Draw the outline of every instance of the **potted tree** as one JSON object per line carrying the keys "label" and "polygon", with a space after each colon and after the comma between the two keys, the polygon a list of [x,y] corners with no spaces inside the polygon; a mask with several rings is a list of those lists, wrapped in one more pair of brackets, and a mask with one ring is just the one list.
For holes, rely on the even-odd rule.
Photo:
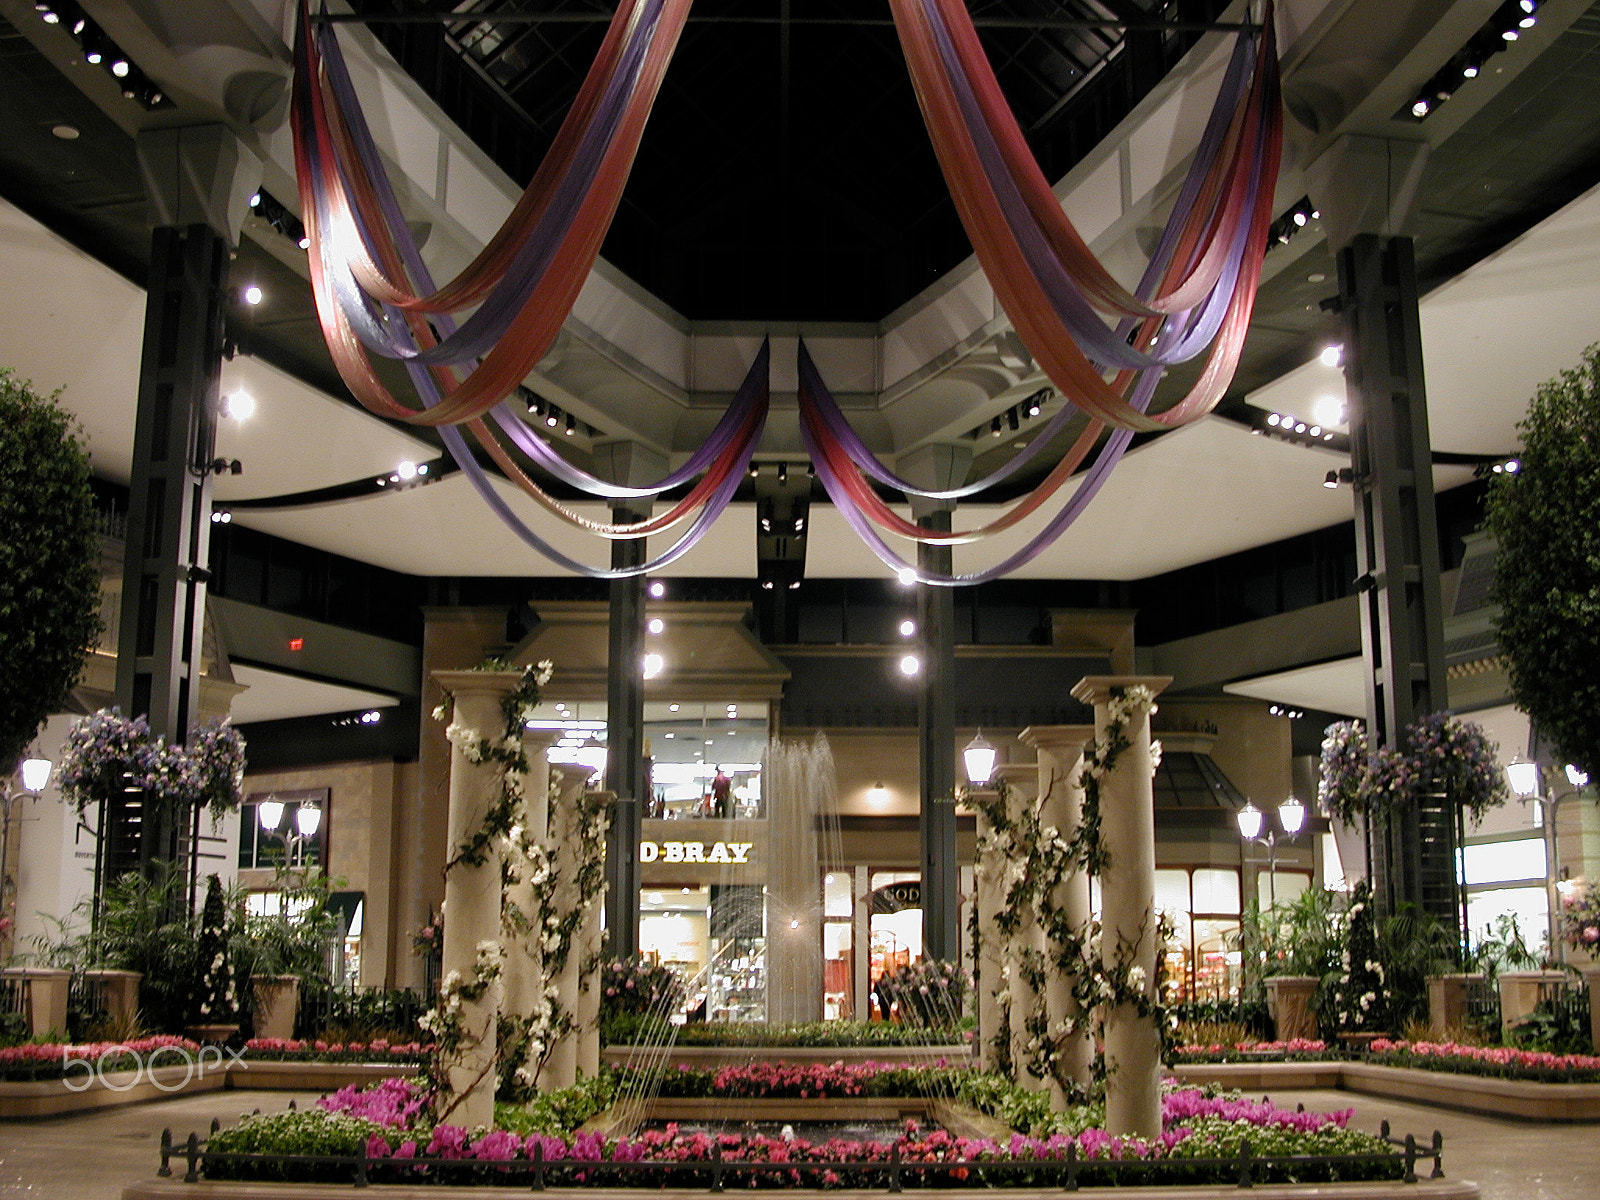
{"label": "potted tree", "polygon": [[196,939],[196,973],[191,995],[188,1033],[198,1041],[225,1042],[237,1035],[240,1029],[238,998],[227,935],[225,902],[220,878],[213,873],[208,878],[206,895]]}

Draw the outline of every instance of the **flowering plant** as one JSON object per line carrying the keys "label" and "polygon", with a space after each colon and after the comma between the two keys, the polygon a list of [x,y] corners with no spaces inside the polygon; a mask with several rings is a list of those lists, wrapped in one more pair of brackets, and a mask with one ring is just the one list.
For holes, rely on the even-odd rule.
{"label": "flowering plant", "polygon": [[1501,1046],[1484,1047],[1450,1043],[1411,1042],[1379,1038],[1370,1043],[1369,1052],[1373,1060],[1393,1065],[1435,1070],[1565,1082],[1600,1082],[1600,1056],[1554,1053]]}
{"label": "flowering plant", "polygon": [[1580,890],[1574,890],[1563,895],[1558,921],[1559,936],[1571,948],[1600,956],[1600,885],[1590,883]]}
{"label": "flowering plant", "polygon": [[195,980],[191,1003],[191,1017],[198,1025],[231,1025],[238,1021],[238,1003],[233,967],[228,954],[226,920],[222,886],[218,874],[208,876],[206,896],[197,937],[198,976]]}
{"label": "flowering plant", "polygon": [[1332,992],[1331,1006],[1340,1033],[1368,1032],[1390,1028],[1391,993],[1377,942],[1371,884],[1363,878],[1355,887],[1346,914],[1346,936],[1341,958],[1341,970]]}
{"label": "flowering plant", "polygon": [[1407,728],[1404,750],[1389,745],[1372,752],[1365,727],[1358,721],[1337,722],[1327,728],[1321,750],[1321,770],[1317,798],[1331,817],[1348,824],[1376,808],[1398,808],[1412,803],[1425,792],[1444,792],[1478,823],[1489,809],[1506,803],[1510,793],[1498,760],[1498,748],[1477,725],[1440,712],[1422,717]]}
{"label": "flowering plant", "polygon": [[164,738],[153,735],[145,717],[125,718],[117,708],[99,710],[75,723],[64,744],[59,781],[62,796],[81,810],[127,788],[140,791],[157,804],[178,808],[205,803],[214,817],[237,808],[241,801],[245,766],[245,743],[238,730],[225,721],[213,720],[196,728],[187,747],[168,744]]}
{"label": "flowering plant", "polygon": [[433,1045],[421,1042],[393,1043],[381,1038],[365,1042],[331,1042],[321,1039],[310,1040],[271,1038],[255,1038],[247,1041],[244,1048],[247,1057],[264,1061],[291,1061],[383,1063],[424,1063],[433,1052]]}
{"label": "flowering plant", "polygon": [[602,1020],[607,1015],[622,1014],[656,1016],[663,1022],[678,1009],[683,999],[683,988],[677,976],[667,967],[648,959],[610,959],[600,965],[600,979]]}
{"label": "flowering plant", "polygon": [[969,986],[968,975],[958,964],[932,959],[923,959],[901,966],[896,973],[879,980],[876,986],[882,999],[897,1006],[897,1014],[901,1023],[926,1028],[946,1028],[958,1025]]}
{"label": "flowering plant", "polygon": [[443,912],[431,916],[428,922],[413,932],[411,938],[413,954],[421,956],[441,952],[443,943]]}

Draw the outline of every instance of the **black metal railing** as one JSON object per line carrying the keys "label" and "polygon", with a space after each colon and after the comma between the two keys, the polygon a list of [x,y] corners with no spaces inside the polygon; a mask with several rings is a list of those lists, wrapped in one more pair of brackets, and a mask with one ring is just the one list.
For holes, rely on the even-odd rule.
{"label": "black metal railing", "polygon": [[302,988],[293,1035],[300,1039],[316,1039],[334,1030],[344,1037],[391,1036],[417,1030],[419,1018],[432,1006],[423,994],[403,989],[312,987]]}
{"label": "black metal railing", "polygon": [[[355,1187],[410,1178],[441,1182],[450,1176],[476,1177],[539,1191],[554,1186],[696,1187],[720,1194],[728,1186],[758,1186],[762,1177],[776,1175],[794,1187],[836,1182],[843,1176],[875,1181],[889,1192],[898,1194],[907,1186],[1020,1185],[1057,1187],[1069,1191],[1102,1184],[1229,1183],[1242,1188],[1275,1181],[1320,1182],[1350,1178],[1419,1181],[1418,1168],[1431,1164],[1428,1179],[1443,1179],[1442,1134],[1437,1130],[1426,1144],[1412,1135],[1394,1137],[1386,1120],[1379,1135],[1394,1151],[1327,1155],[1256,1155],[1247,1137],[1235,1156],[1138,1160],[1084,1157],[1071,1142],[1060,1159],[994,1161],[977,1159],[926,1161],[903,1158],[896,1143],[886,1159],[784,1162],[725,1159],[715,1142],[707,1159],[689,1162],[546,1159],[541,1140],[532,1141],[528,1158],[493,1160],[423,1156],[401,1159],[368,1156],[365,1149],[353,1155],[310,1155],[211,1151],[196,1132],[175,1144],[170,1128],[162,1132],[158,1176],[171,1178],[175,1160],[183,1166],[182,1182],[255,1178],[288,1179],[317,1173],[324,1184],[342,1177]],[[211,1133],[217,1133],[221,1124],[213,1119]]]}

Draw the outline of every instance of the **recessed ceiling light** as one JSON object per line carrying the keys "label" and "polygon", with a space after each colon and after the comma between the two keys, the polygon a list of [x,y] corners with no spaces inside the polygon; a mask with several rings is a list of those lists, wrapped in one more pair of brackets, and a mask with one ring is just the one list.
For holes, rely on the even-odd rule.
{"label": "recessed ceiling light", "polygon": [[75,140],[81,136],[80,130],[73,125],[62,123],[52,127],[51,131],[53,135],[62,140]]}
{"label": "recessed ceiling light", "polygon": [[680,710],[680,704],[674,703],[669,705],[669,711],[675,713]]}

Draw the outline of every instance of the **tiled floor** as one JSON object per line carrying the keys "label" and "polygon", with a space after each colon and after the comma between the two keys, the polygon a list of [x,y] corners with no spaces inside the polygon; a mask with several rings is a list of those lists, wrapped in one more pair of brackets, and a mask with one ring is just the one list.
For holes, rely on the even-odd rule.
{"label": "tiled floor", "polygon": [[[170,1126],[179,1139],[192,1130],[204,1133],[213,1115],[229,1122],[256,1106],[269,1111],[287,1107],[292,1093],[238,1091],[199,1096],[62,1119],[0,1126],[0,1200],[37,1197],[41,1200],[118,1200],[124,1183],[154,1176],[161,1129]],[[1600,1200],[1600,1131],[1595,1126],[1534,1124],[1459,1113],[1403,1102],[1328,1091],[1284,1091],[1271,1098],[1290,1107],[1302,1101],[1309,1109],[1355,1108],[1354,1126],[1374,1130],[1386,1117],[1397,1134],[1414,1133],[1425,1142],[1436,1128],[1444,1133],[1446,1175],[1479,1183],[1484,1200]],[[316,1097],[307,1092],[294,1097],[303,1105]]]}

